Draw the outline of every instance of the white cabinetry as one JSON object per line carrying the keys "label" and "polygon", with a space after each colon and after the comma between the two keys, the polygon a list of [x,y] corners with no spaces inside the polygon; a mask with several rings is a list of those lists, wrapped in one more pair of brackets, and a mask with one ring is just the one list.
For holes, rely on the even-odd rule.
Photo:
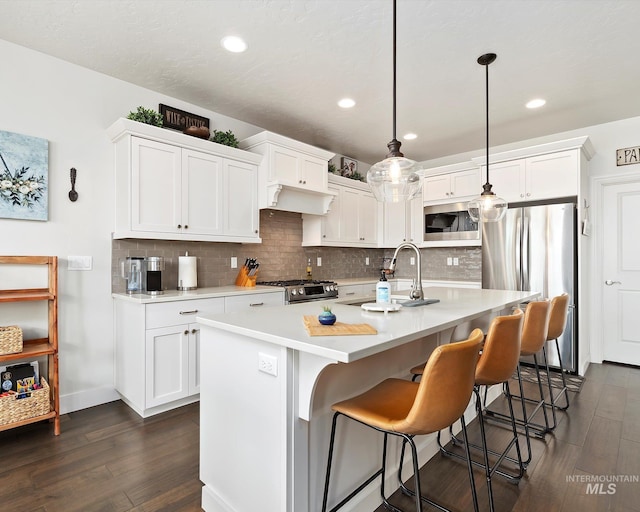
{"label": "white cabinetry", "polygon": [[224,313],[224,298],[213,298],[143,304],[126,300],[114,300],[116,327],[116,388],[125,402],[143,417],[149,416],[197,400],[199,391],[199,328],[195,321],[197,315]]}
{"label": "white cabinetry", "polygon": [[[583,197],[582,185],[587,181],[587,162],[595,152],[592,144],[586,136],[553,142],[531,147],[490,155],[489,180],[493,186],[493,191],[510,203],[554,199],[574,196]],[[479,157],[472,160],[482,167],[483,178],[486,182],[486,157]]]}
{"label": "white cabinetry", "polygon": [[353,297],[375,297],[376,293],[376,287],[377,281],[375,282],[370,282],[359,284],[339,285],[338,290],[338,295],[340,299],[343,299]]}
{"label": "white cabinetry", "polygon": [[196,316],[247,310],[258,307],[284,305],[284,294],[282,290],[274,292],[254,293],[194,299],[143,303],[127,297],[114,299],[116,362],[116,388],[125,402],[144,418],[198,400],[200,389],[200,331]]}
{"label": "white cabinetry", "polygon": [[225,297],[225,313],[228,313],[240,311],[246,311],[248,314],[253,309],[271,306],[275,306],[284,305],[284,292],[280,293],[258,293],[247,295],[238,295]]}
{"label": "white cabinetry", "polygon": [[423,199],[426,204],[436,204],[454,202],[461,200],[465,200],[480,194],[482,188],[481,185],[480,169],[476,167],[470,169],[456,170],[459,166],[447,166],[427,171],[423,183]]}
{"label": "white cabinetry", "polygon": [[259,207],[314,214],[323,214],[327,212],[333,196],[329,193],[327,176],[328,172],[328,162],[335,154],[271,132],[264,131],[241,141],[240,148],[262,155],[258,181]]}
{"label": "white cabinetry", "polygon": [[423,237],[422,233],[423,227],[423,206],[421,198],[416,198],[408,202],[390,203],[383,203],[383,240],[382,247],[395,247],[404,242],[410,242],[421,245]]}
{"label": "white cabinetry", "polygon": [[113,238],[140,238],[207,241],[260,242],[258,229],[259,219],[257,192],[258,155],[167,130],[120,118],[108,130],[115,147],[116,163],[116,227]]}
{"label": "white cabinetry", "polygon": [[303,214],[303,246],[378,247],[378,233],[379,211],[378,203],[366,184],[346,178],[330,176],[330,190],[336,195],[330,207],[330,211],[325,215],[313,215]]}

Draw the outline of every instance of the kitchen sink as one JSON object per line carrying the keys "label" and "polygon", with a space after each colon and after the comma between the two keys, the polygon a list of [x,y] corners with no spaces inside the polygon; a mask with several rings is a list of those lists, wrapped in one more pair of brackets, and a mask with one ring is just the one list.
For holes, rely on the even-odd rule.
{"label": "kitchen sink", "polygon": [[[400,304],[404,307],[414,307],[427,305],[439,302],[441,301],[438,299],[431,299],[411,300],[405,295],[396,295],[398,296],[391,295],[391,302],[394,303]],[[345,299],[344,301],[338,300],[337,303],[346,305],[359,306],[369,303],[375,303],[377,298],[373,297],[354,299]]]}

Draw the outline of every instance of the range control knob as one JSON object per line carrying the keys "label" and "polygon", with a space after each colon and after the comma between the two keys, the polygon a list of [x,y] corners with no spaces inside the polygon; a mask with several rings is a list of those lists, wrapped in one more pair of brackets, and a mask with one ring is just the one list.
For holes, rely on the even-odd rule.
{"label": "range control knob", "polygon": [[295,295],[293,296],[297,295],[297,291],[296,289],[292,289],[291,291],[291,295]]}
{"label": "range control knob", "polygon": [[299,295],[304,295],[305,291],[304,292],[304,288],[299,288],[298,293],[299,291]]}

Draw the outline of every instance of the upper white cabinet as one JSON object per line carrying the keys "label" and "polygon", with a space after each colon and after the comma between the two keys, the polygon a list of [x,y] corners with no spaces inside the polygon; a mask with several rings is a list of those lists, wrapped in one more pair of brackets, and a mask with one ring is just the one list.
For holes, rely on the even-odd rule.
{"label": "upper white cabinet", "polygon": [[[510,203],[577,195],[579,186],[578,169],[579,158],[577,149],[555,153],[516,160],[491,164],[489,178],[495,192]],[[486,166],[483,166],[483,174],[486,178]]]}
{"label": "upper white cabinet", "polygon": [[257,178],[260,156],[172,131],[120,118],[107,130],[115,146],[116,164],[116,226],[113,238],[142,238],[203,241],[260,242]]}
{"label": "upper white cabinet", "polygon": [[380,247],[396,247],[402,243],[406,242],[410,242],[420,245],[423,238],[422,234],[423,226],[423,206],[421,198],[416,198],[408,202],[390,203],[383,203],[383,241]]}
{"label": "upper white cabinet", "polygon": [[[580,195],[581,182],[585,179],[582,169],[593,154],[593,148],[588,138],[581,137],[493,155],[490,158],[489,180],[493,187],[493,191],[509,203],[543,200]],[[483,181],[486,181],[486,158],[476,158],[475,161],[482,165]]]}
{"label": "upper white cabinet", "polygon": [[480,194],[481,190],[481,176],[479,167],[462,170],[452,170],[457,167],[451,166],[436,169],[432,169],[426,172],[423,184],[423,198],[425,203],[432,204],[455,202],[473,197]]}
{"label": "upper white cabinet", "polygon": [[329,180],[329,189],[335,196],[326,215],[313,215],[303,214],[303,246],[378,247],[379,210],[377,201],[366,184],[346,178],[330,175]]}
{"label": "upper white cabinet", "polygon": [[240,148],[262,155],[258,179],[258,197],[259,207],[311,214],[323,214],[327,212],[333,197],[328,188],[328,162],[335,154],[268,131],[264,131],[241,141]]}

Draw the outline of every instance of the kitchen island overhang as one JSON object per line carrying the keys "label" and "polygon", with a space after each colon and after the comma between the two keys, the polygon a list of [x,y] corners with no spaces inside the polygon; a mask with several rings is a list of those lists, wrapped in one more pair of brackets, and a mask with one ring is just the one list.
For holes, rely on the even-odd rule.
{"label": "kitchen island overhang", "polygon": [[[539,296],[537,292],[527,292],[454,288],[426,288],[426,297],[441,299],[439,303],[386,314],[371,312],[332,301],[332,309],[340,321],[346,323],[368,323],[377,329],[378,335],[309,337],[302,322],[303,315],[317,315],[328,301],[260,309],[253,314],[231,314],[197,318],[201,328],[201,479],[204,484],[202,505],[205,511],[243,511],[268,506],[269,510],[318,511],[331,402],[356,394],[386,377],[407,377],[410,366],[425,360],[436,345],[462,339],[475,325],[487,326],[493,316],[510,313],[512,307]],[[366,452],[376,444],[359,435],[348,444],[356,453],[352,460],[342,462],[351,474],[365,473],[369,470]],[[236,483],[238,479],[250,483],[256,497],[252,497]],[[377,492],[374,488],[370,497],[374,505]],[[265,369],[264,359],[272,362]]]}

